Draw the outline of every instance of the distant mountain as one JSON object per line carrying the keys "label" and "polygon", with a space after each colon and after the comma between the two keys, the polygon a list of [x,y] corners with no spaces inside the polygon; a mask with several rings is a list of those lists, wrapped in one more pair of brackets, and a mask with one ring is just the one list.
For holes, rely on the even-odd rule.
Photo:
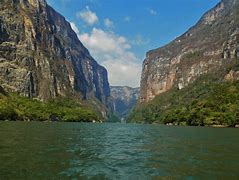
{"label": "distant mountain", "polygon": [[[199,22],[185,33],[167,45],[163,47],[149,51],[143,64],[143,70],[141,79],[140,94],[139,102],[142,103],[131,117],[131,120],[148,122],[159,121],[169,122],[173,119],[179,119],[179,115],[174,117],[169,115],[181,112],[182,121],[187,121],[188,118],[195,119],[195,123],[201,117],[203,123],[212,123],[219,124],[223,121],[216,119],[220,117],[215,113],[223,113],[223,111],[218,112],[217,108],[204,110],[207,113],[185,117],[191,113],[196,112],[196,105],[207,101],[216,102],[217,98],[212,95],[220,94],[217,90],[221,83],[226,93],[229,89],[225,88],[232,85],[223,85],[228,80],[233,81],[239,79],[238,65],[239,59],[239,0],[222,0],[220,3],[203,15]],[[216,99],[207,100],[212,97]],[[215,115],[208,115],[212,112]],[[186,115],[182,115],[184,111]],[[180,109],[178,112],[176,108]],[[226,114],[219,116],[222,117]],[[221,100],[223,101],[223,95]],[[226,99],[224,99],[226,104]]]}
{"label": "distant mountain", "polygon": [[0,4],[0,84],[6,91],[17,92],[25,96],[42,100],[47,100],[58,97],[74,97],[85,100],[91,100],[96,102],[92,104],[101,104],[102,115],[105,116],[107,106],[109,106],[110,89],[106,69],[98,64],[80,41],[65,18],[48,5],[45,0],[2,0]]}
{"label": "distant mountain", "polygon": [[111,94],[113,101],[113,109],[115,114],[121,119],[125,119],[128,115],[132,109],[135,105],[138,99],[139,93],[139,88],[133,88],[126,86],[111,86]]}

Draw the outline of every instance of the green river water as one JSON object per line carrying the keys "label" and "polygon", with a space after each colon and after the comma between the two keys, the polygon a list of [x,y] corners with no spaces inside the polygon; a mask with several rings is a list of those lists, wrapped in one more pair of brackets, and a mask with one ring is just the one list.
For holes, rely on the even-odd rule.
{"label": "green river water", "polygon": [[169,179],[239,179],[239,129],[221,128],[193,127],[180,127],[157,125],[125,124],[113,124],[109,123],[101,124],[73,123],[53,123],[21,122],[0,122],[0,179],[98,179],[158,179],[162,178]]}

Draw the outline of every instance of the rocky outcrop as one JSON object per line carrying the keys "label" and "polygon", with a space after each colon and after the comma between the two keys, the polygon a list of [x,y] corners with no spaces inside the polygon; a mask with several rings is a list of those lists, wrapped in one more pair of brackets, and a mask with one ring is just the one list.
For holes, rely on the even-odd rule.
{"label": "rocky outcrop", "polygon": [[58,13],[48,5],[45,0],[2,0],[0,4],[0,83],[5,89],[16,92],[31,98],[37,98],[41,100],[45,100],[59,96],[78,96],[84,99],[97,99],[106,105],[110,96],[110,91],[106,69],[98,64],[91,56],[89,52],[78,39],[76,34],[71,28],[70,24]]}
{"label": "rocky outcrop", "polygon": [[7,94],[4,89],[0,86],[0,96],[1,94],[5,96],[7,95]]}
{"label": "rocky outcrop", "polygon": [[165,46],[148,52],[143,65],[143,70],[141,79],[140,102],[147,102],[151,100],[156,96],[173,88],[181,89],[195,81],[199,77],[205,74],[212,73],[218,71],[223,71],[234,62],[239,60],[239,0],[222,0],[216,7],[206,13],[195,26],[190,29],[184,34]]}
{"label": "rocky outcrop", "polygon": [[227,81],[230,82],[238,81],[239,79],[239,71],[232,70],[227,74],[226,75],[224,79]]}
{"label": "rocky outcrop", "polygon": [[116,116],[117,115],[122,120],[126,118],[134,106],[135,106],[138,99],[139,93],[139,88],[133,88],[126,86],[111,86],[111,93],[113,105],[113,110]]}

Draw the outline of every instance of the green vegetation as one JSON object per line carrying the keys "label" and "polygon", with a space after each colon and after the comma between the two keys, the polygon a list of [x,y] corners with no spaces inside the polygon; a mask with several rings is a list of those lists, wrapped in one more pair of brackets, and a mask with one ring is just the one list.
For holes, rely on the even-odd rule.
{"label": "green vegetation", "polygon": [[133,122],[160,123],[166,124],[185,125],[199,126],[212,125],[221,125],[233,127],[237,124],[239,124],[239,82],[226,82],[215,79],[209,78],[208,76],[201,78],[194,83],[187,87],[181,90],[174,89],[158,96],[152,101],[147,104],[142,104],[135,108],[129,118],[129,121]]}
{"label": "green vegetation", "polygon": [[100,121],[100,117],[94,112],[90,108],[84,107],[78,102],[75,101],[75,100],[64,98],[55,99],[47,102],[43,102],[36,100],[29,99],[15,94],[6,95],[0,92],[0,120],[4,120],[35,121],[53,121],[76,122],[85,122]]}

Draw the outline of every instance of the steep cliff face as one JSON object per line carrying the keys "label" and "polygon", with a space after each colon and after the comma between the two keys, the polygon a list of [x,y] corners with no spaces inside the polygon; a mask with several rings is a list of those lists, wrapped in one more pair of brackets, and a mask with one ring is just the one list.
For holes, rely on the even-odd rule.
{"label": "steep cliff face", "polygon": [[97,99],[106,105],[110,95],[110,91],[106,69],[98,64],[91,56],[87,49],[81,43],[72,29],[69,23],[43,0],[2,0],[0,4],[0,85],[9,91],[17,92],[28,97],[45,100],[59,96],[64,96],[73,95],[81,97],[83,99]]}
{"label": "steep cliff face", "polygon": [[139,93],[139,88],[133,88],[125,86],[111,86],[111,93],[113,104],[113,110],[116,115],[121,119],[125,119],[128,115],[132,109],[135,105],[138,99]]}
{"label": "steep cliff face", "polygon": [[179,37],[169,44],[165,46],[148,52],[143,65],[143,70],[141,79],[140,102],[147,102],[151,100],[156,96],[173,88],[182,89],[195,81],[199,77],[206,74],[222,70],[229,66],[239,59],[239,0],[222,0],[216,7],[206,13],[195,26],[188,30],[186,33]]}
{"label": "steep cliff face", "polygon": [[0,86],[0,96],[2,94],[3,95],[7,95],[7,94],[4,89]]}

